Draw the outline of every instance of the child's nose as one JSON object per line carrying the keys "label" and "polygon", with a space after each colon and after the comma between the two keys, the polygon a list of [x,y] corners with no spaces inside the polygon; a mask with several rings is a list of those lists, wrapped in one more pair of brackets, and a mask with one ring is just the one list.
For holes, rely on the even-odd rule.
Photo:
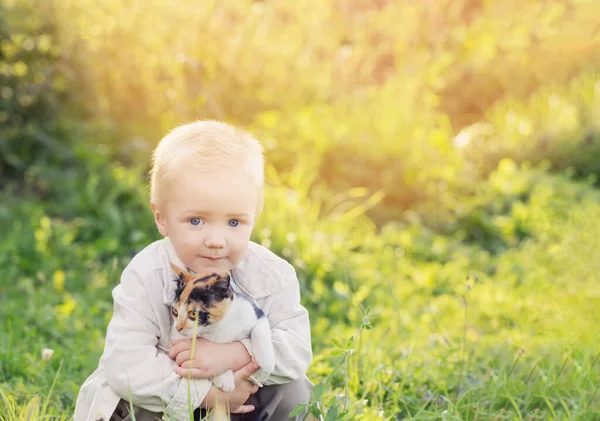
{"label": "child's nose", "polygon": [[226,242],[224,233],[221,230],[215,229],[208,231],[205,238],[205,246],[208,248],[224,248]]}

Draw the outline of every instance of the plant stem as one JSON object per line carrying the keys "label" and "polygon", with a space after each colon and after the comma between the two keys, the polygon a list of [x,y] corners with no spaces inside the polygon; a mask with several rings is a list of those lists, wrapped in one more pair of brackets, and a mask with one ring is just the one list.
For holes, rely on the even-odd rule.
{"label": "plant stem", "polygon": [[463,334],[461,348],[461,370],[459,376],[456,393],[456,397],[459,398],[460,392],[462,385],[462,381],[465,369],[466,361],[465,362],[466,340],[467,333],[468,313],[468,304],[467,295],[466,293],[463,297],[464,311],[464,319]]}

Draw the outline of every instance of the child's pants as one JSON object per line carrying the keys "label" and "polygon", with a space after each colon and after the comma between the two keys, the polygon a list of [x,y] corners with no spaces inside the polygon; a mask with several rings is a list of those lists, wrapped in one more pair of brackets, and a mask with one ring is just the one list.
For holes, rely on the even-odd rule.
{"label": "child's pants", "polygon": [[[256,394],[250,396],[248,403],[255,405],[255,410],[247,414],[231,414],[231,421],[277,421],[302,420],[302,414],[292,419],[289,415],[298,403],[307,403],[310,398],[310,392],[313,386],[311,382],[305,377],[285,384],[261,387]],[[129,402],[121,400],[109,421],[133,421],[129,408]],[[134,406],[135,421],[160,421],[163,414],[150,411]],[[205,415],[203,410],[196,410],[195,414],[195,421],[199,420]]]}

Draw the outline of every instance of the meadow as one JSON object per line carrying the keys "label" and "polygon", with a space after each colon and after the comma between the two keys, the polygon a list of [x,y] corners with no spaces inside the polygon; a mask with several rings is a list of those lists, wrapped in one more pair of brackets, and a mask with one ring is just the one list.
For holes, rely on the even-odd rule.
{"label": "meadow", "polygon": [[314,359],[307,375],[317,385],[309,409],[322,412],[326,420],[577,420],[600,421],[600,257],[600,71],[600,5],[581,0],[535,2],[462,0],[431,2],[381,1],[221,2],[170,4],[162,1],[126,6],[116,0],[0,1],[0,354],[0,421],[70,420],[79,387],[98,364],[112,310],[111,292],[132,255],[159,237],[148,204],[148,161],[152,147],[172,126],[195,119],[213,118],[244,126],[259,138],[266,148],[266,204],[252,238],[294,264],[300,281],[303,303],[310,312]]}

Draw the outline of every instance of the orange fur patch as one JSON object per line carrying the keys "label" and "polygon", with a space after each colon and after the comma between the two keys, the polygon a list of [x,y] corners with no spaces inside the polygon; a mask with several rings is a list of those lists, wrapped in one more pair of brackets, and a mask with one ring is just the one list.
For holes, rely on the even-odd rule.
{"label": "orange fur patch", "polygon": [[212,323],[220,321],[228,311],[232,300],[227,299],[220,302],[216,305],[208,309],[210,319]]}

